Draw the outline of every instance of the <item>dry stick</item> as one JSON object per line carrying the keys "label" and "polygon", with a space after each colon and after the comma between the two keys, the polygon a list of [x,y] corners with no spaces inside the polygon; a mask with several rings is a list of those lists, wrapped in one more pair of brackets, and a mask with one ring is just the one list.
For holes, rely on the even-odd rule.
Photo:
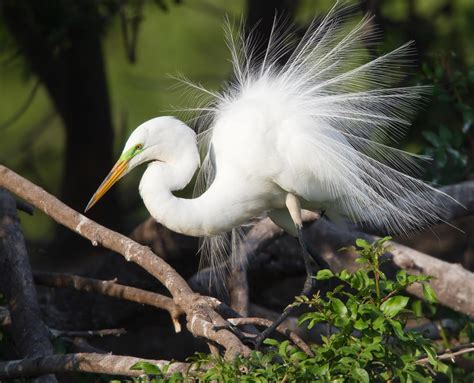
{"label": "dry stick", "polygon": [[[0,287],[8,302],[10,314],[10,331],[19,354],[25,357],[40,357],[52,355],[54,351],[49,339],[48,330],[41,317],[27,253],[16,210],[16,202],[12,195],[5,190],[0,189],[0,275]],[[34,382],[58,382],[53,375],[44,375],[37,378]]]}
{"label": "dry stick", "polygon": [[74,337],[89,338],[94,337],[115,336],[119,336],[125,334],[126,332],[125,328],[113,329],[87,330],[62,330],[54,329],[50,328],[49,330],[51,335],[53,338],[66,337]]}
{"label": "dry stick", "polygon": [[[57,355],[4,362],[0,362],[0,379],[11,378],[23,378],[52,372],[56,373],[73,372],[84,372],[100,374],[131,376],[140,376],[145,374],[142,371],[129,369],[138,362],[147,362],[162,367],[169,365],[170,361],[160,360],[151,360],[127,356],[121,356],[108,354],[92,353],[79,353],[73,354]],[[186,374],[190,369],[190,364],[179,362],[173,362],[167,370],[167,374],[172,374],[177,371]]]}
{"label": "dry stick", "polygon": [[168,311],[171,317],[176,333],[181,332],[181,325],[179,321],[179,317],[184,311],[170,298],[160,294],[137,288],[116,283],[114,280],[108,281],[67,274],[34,271],[33,275],[35,283],[44,286],[66,288],[83,291],[96,293],[152,306]]}
{"label": "dry stick", "polygon": [[206,300],[192,291],[184,279],[167,263],[148,248],[140,245],[127,237],[102,226],[75,211],[44,190],[0,164],[0,186],[6,188],[39,209],[59,223],[65,226],[91,241],[94,246],[100,245],[121,254],[128,261],[136,263],[156,278],[169,290],[176,304],[180,306],[187,315],[187,328],[193,335],[207,339],[221,345],[226,351],[225,356],[230,359],[238,355],[248,355],[251,351],[233,334],[227,330],[214,331],[214,326],[224,326],[227,322],[210,307]]}
{"label": "dry stick", "polygon": [[[311,350],[307,344],[294,332],[282,324],[280,324],[275,330],[286,336],[298,347],[309,356],[315,356]],[[246,325],[254,325],[259,326],[270,327],[273,323],[273,321],[261,318],[253,317],[249,317],[245,318],[231,318],[227,320],[235,326]]]}
{"label": "dry stick", "polygon": [[[436,357],[439,360],[450,360],[454,363],[456,357],[466,353],[470,353],[474,352],[474,342],[470,342],[472,343],[462,344],[451,349],[447,349],[439,353]],[[425,357],[420,359],[415,363],[420,364],[425,364],[429,362],[429,357]]]}
{"label": "dry stick", "polygon": [[249,288],[247,274],[247,269],[246,265],[243,264],[239,265],[235,265],[230,271],[230,273],[227,279],[227,285],[229,293],[230,307],[241,315],[245,317],[248,315],[249,299]]}

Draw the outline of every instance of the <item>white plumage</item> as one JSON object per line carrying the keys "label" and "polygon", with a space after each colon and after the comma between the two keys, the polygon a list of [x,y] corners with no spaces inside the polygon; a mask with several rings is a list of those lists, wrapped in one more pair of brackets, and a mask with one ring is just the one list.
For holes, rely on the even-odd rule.
{"label": "white plumage", "polygon": [[[441,193],[425,183],[406,174],[418,167],[412,155],[388,146],[401,137],[409,123],[408,118],[418,106],[426,87],[389,87],[403,79],[403,67],[411,63],[411,43],[370,61],[368,48],[377,40],[371,17],[366,16],[349,31],[345,26],[344,10],[334,7],[321,23],[311,25],[302,39],[298,39],[276,22],[268,46],[263,55],[256,55],[256,43],[242,34],[235,35],[229,26],[227,35],[234,71],[234,80],[221,92],[211,92],[198,85],[186,83],[192,88],[201,92],[207,100],[206,104],[190,109],[204,116],[198,136],[182,122],[170,117],[160,117],[144,123],[134,131],[125,146],[123,157],[129,165],[122,175],[141,163],[151,161],[140,183],[140,193],[151,215],[170,229],[186,234],[214,238],[205,246],[213,256],[229,248],[220,234],[236,228],[265,213],[294,235],[294,223],[287,209],[286,197],[290,194],[297,197],[302,208],[316,211],[325,210],[329,217],[345,216],[390,233],[406,233],[442,219]],[[180,199],[171,194],[188,184],[199,165],[198,144],[205,155],[200,171],[200,195],[193,199]]]}

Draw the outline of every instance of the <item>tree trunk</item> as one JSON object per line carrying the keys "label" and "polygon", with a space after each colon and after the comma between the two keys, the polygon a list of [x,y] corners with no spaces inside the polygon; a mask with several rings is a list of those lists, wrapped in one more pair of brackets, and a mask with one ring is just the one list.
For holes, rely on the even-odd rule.
{"label": "tree trunk", "polygon": [[[63,175],[61,191],[62,199],[74,209],[83,210],[88,200],[113,164],[113,131],[101,40],[104,24],[104,16],[99,13],[99,4],[92,0],[82,0],[78,2],[66,0],[57,0],[46,3],[29,0],[1,1],[1,9],[6,25],[19,46],[23,55],[31,69],[42,81],[64,123],[66,134]],[[112,189],[103,201],[90,213],[92,218],[109,227],[119,227],[120,217],[115,193]]]}

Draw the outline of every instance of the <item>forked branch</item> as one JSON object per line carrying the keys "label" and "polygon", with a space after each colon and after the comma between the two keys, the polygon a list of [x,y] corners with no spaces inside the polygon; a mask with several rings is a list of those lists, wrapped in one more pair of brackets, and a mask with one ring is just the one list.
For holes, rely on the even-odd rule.
{"label": "forked branch", "polygon": [[194,293],[183,278],[168,264],[148,248],[140,245],[127,237],[100,225],[72,209],[44,190],[0,164],[0,186],[7,189],[42,211],[56,221],[91,241],[92,245],[96,246],[100,245],[120,254],[128,261],[136,263],[160,281],[168,290],[171,294],[175,303],[182,308],[186,315],[188,330],[195,336],[204,338],[224,348],[228,359],[240,354],[247,354],[251,351],[233,334],[227,330],[215,331],[214,326],[224,326],[227,322],[209,306],[206,300],[198,294]]}

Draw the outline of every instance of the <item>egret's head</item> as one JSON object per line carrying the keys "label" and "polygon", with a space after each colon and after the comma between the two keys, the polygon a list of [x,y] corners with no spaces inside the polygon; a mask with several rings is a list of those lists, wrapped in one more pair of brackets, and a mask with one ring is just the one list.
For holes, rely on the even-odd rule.
{"label": "egret's head", "polygon": [[119,159],[92,197],[85,209],[87,211],[121,178],[128,173],[134,168],[141,164],[152,160],[165,162],[176,157],[176,153],[179,153],[181,144],[187,142],[196,142],[195,133],[182,122],[172,117],[167,116],[155,118],[144,123],[137,127],[132,133],[126,143],[123,151]]}

